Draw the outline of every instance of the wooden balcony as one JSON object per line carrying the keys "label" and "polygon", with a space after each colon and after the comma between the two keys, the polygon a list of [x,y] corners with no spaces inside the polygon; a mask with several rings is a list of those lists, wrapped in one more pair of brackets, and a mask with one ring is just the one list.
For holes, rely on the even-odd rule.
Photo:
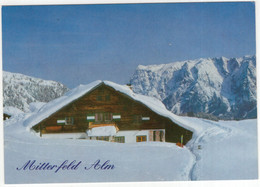
{"label": "wooden balcony", "polygon": [[115,122],[111,121],[109,122],[89,122],[89,127],[87,128],[91,129],[97,127],[114,126],[116,129],[118,133],[119,129],[116,124]]}

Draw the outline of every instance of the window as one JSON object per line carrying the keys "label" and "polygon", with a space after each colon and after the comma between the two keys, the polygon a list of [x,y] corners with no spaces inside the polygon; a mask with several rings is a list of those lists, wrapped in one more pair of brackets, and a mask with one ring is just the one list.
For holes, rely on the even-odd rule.
{"label": "window", "polygon": [[153,141],[156,141],[156,131],[153,131]]}
{"label": "window", "polygon": [[74,123],[74,118],[72,117],[65,117],[65,120],[64,118],[62,119],[58,119],[57,122],[58,125],[73,125]]}
{"label": "window", "polygon": [[110,101],[110,95],[106,95],[105,98],[106,101]]}
{"label": "window", "polygon": [[110,112],[102,112],[98,113],[92,114],[87,114],[87,121],[98,122],[104,122],[119,121],[121,120],[121,115],[119,114],[114,114]]}
{"label": "window", "polygon": [[100,95],[99,94],[96,98],[97,101],[102,101],[102,96]]}
{"label": "window", "polygon": [[65,125],[73,125],[74,123],[74,118],[72,117],[66,117],[65,120]]}
{"label": "window", "polygon": [[164,138],[164,131],[160,130],[159,132],[159,130],[155,130],[154,132],[153,130],[153,141],[158,141],[163,142]]}
{"label": "window", "polygon": [[95,121],[98,122],[103,121],[103,113],[96,113],[95,116]]}
{"label": "window", "polygon": [[100,95],[97,95],[96,98],[97,101],[101,101],[105,100],[106,101],[110,101],[110,95],[104,95],[106,96],[102,95],[104,96]]}
{"label": "window", "polygon": [[140,115],[135,115],[132,117],[134,117],[133,121],[134,119],[134,123],[141,123],[142,121],[142,116]]}
{"label": "window", "polygon": [[113,117],[112,113],[96,113],[95,116],[95,121],[97,122],[112,121]]}
{"label": "window", "polygon": [[99,136],[101,137],[96,137],[96,141],[97,140],[109,141],[109,137],[107,136]]}
{"label": "window", "polygon": [[136,142],[142,142],[147,141],[147,137],[145,136],[136,136]]}
{"label": "window", "polygon": [[118,136],[120,137],[115,137],[115,142],[121,143],[125,143],[125,137],[123,136]]}
{"label": "window", "polygon": [[161,143],[163,140],[164,132],[162,131],[160,131],[160,139]]}
{"label": "window", "polygon": [[112,113],[104,113],[104,121],[112,121],[113,117]]}

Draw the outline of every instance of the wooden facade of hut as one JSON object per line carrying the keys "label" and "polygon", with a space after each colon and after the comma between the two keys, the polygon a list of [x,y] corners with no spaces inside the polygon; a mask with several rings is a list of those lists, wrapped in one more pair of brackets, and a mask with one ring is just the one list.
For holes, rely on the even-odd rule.
{"label": "wooden facade of hut", "polygon": [[[47,117],[43,119],[38,123],[32,126],[33,131],[39,132],[40,136],[45,137],[78,138],[96,140],[102,140],[125,143],[131,142],[152,141],[173,142],[175,143],[180,142],[183,136],[183,144],[186,144],[192,138],[192,132],[175,123],[168,117],[166,117],[156,112],[139,99],[137,101],[133,92],[132,96],[117,89],[112,85],[100,82],[85,93],[74,99],[58,109]],[[146,99],[146,103],[149,103],[149,97],[145,96],[141,96]],[[151,102],[153,102],[154,98],[150,98]]]}

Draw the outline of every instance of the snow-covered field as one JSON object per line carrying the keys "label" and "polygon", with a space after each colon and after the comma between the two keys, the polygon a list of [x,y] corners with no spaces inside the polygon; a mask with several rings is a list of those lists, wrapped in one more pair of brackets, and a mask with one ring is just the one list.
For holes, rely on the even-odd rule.
{"label": "snow-covered field", "polygon": [[258,179],[258,158],[257,135],[257,119],[250,120],[234,121],[225,121],[215,122],[207,120],[193,118],[192,121],[196,124],[203,126],[203,130],[197,138],[193,138],[187,145],[196,157],[196,163],[192,171],[191,180],[231,180],[254,179]]}
{"label": "snow-covered field", "polygon": [[[4,122],[4,145],[5,167],[5,183],[57,183],[100,182],[116,182],[139,181],[175,181],[233,179],[258,179],[257,132],[257,120],[229,121],[224,121],[216,122],[195,118],[181,117],[186,121],[193,125],[198,125],[193,129],[198,129],[193,138],[187,145],[187,147],[181,148],[172,143],[150,142],[125,144],[79,139],[46,139],[37,137],[32,133],[27,131],[22,122],[29,117],[29,114],[22,113]],[[52,168],[48,165],[52,165],[54,169],[49,169]]]}

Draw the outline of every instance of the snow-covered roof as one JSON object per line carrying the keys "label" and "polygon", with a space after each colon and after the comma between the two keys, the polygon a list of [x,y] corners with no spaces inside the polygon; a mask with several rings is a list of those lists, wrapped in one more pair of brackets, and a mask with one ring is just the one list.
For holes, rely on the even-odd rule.
{"label": "snow-covered roof", "polygon": [[31,112],[35,112],[39,110],[39,109],[47,103],[44,102],[33,102],[29,104],[29,108]]}
{"label": "snow-covered roof", "polygon": [[121,85],[108,81],[102,81],[98,80],[91,83],[87,85],[81,85],[73,89],[68,92],[63,96],[52,101],[43,106],[39,111],[31,115],[28,119],[24,121],[24,126],[26,126],[28,131],[33,126],[37,124],[70,103],[91,91],[98,86],[103,83],[106,85],[111,87],[118,91],[143,104],[159,115],[166,117],[170,119],[175,123],[185,128],[194,132],[198,130],[192,127],[193,125],[187,122],[184,119],[177,116],[167,110],[162,102],[155,98],[137,94],[132,91],[129,87],[125,85]]}
{"label": "snow-covered roof", "polygon": [[115,136],[117,132],[117,130],[115,126],[112,125],[110,126],[97,127],[87,130],[87,135],[91,137],[94,136]]}

